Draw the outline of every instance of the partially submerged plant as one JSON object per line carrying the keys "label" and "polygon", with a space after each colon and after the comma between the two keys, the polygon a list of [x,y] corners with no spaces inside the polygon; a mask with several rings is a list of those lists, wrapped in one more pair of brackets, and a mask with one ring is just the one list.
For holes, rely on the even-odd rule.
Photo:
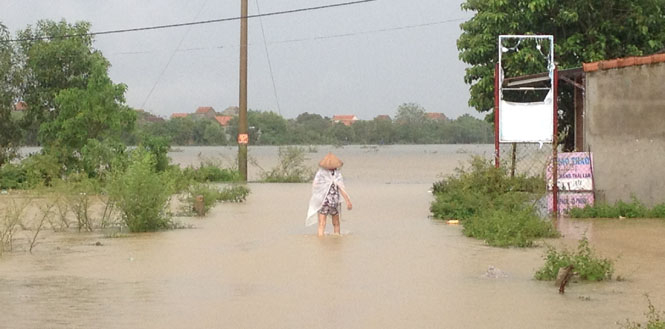
{"label": "partially submerged plant", "polygon": [[267,182],[290,183],[298,183],[311,181],[314,175],[313,171],[304,164],[306,159],[305,155],[306,151],[303,147],[295,146],[279,147],[279,165],[267,172],[264,171],[261,176],[263,181]]}
{"label": "partially submerged plant", "polygon": [[611,259],[597,257],[591,248],[588,239],[585,237],[579,241],[576,253],[566,250],[559,251],[550,246],[544,255],[545,263],[542,268],[535,273],[535,279],[540,280],[551,281],[556,279],[559,269],[571,265],[573,266],[580,279],[591,281],[599,281],[611,279],[614,269],[614,263]]}

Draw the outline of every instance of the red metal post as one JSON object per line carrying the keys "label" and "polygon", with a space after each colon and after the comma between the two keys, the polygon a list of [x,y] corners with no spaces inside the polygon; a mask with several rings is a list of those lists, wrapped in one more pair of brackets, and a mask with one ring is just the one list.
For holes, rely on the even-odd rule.
{"label": "red metal post", "polygon": [[499,75],[499,63],[495,63],[495,88],[494,95],[495,99],[494,114],[495,146],[495,167],[499,169],[500,163],[500,155],[499,132],[499,100],[500,94],[499,90],[500,86]]}
{"label": "red metal post", "polygon": [[553,198],[553,214],[555,219],[558,218],[558,67],[555,67],[554,71],[553,84],[553,94],[554,98],[553,103],[553,167],[552,174],[553,184],[552,188]]}

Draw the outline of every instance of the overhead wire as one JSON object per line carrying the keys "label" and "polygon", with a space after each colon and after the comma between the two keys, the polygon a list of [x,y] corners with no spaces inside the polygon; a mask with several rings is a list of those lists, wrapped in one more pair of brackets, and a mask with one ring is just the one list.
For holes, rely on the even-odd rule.
{"label": "overhead wire", "polygon": [[191,22],[159,25],[135,28],[120,29],[85,33],[71,34],[54,37],[45,36],[43,37],[0,40],[0,43],[15,42],[23,42],[45,40],[70,38],[75,37],[105,35],[122,33],[143,31],[163,29],[180,27],[216,23],[239,20],[245,18],[249,19],[263,17],[282,15],[332,8],[337,7],[348,6],[372,2],[379,1],[377,0],[358,0],[354,1],[302,8],[259,14],[232,17]]}
{"label": "overhead wire", "polygon": [[[191,31],[191,25],[183,35],[178,44],[171,54],[165,66],[160,73],[157,79],[150,90],[143,102],[141,108],[145,109],[145,106],[151,96],[159,83],[163,77],[166,71],[170,65],[176,53],[181,46],[183,42]],[[197,13],[194,18],[194,19],[198,18],[207,4],[208,0],[204,0],[202,5]]]}
{"label": "overhead wire", "polygon": [[[273,90],[276,102],[278,112],[281,116],[281,109],[277,92],[275,80],[271,61],[264,29],[263,20],[260,16],[259,20],[263,39],[264,47],[267,59],[270,74],[272,82]],[[255,0],[257,8],[257,13],[259,14],[261,13],[259,4],[259,0]]]}
{"label": "overhead wire", "polygon": [[[425,23],[393,27],[389,28],[378,29],[355,32],[351,32],[331,35],[313,37],[281,40],[279,41],[267,42],[268,45],[272,45],[292,43],[330,39],[340,38],[379,33],[418,28],[456,22],[467,20],[469,18],[456,18],[454,19],[450,19]],[[198,51],[229,48],[238,48],[240,45],[234,45],[230,46],[220,45],[221,46],[207,47],[197,47],[193,48],[179,49],[178,52]],[[158,51],[149,50],[147,51],[139,51],[117,52],[113,54],[125,55],[148,54]],[[249,44],[250,47],[254,45]]]}

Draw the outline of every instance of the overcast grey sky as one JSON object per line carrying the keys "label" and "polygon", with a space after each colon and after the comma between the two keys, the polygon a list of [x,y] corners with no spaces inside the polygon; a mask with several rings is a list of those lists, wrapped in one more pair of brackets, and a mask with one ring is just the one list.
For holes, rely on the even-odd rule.
{"label": "overcast grey sky", "polygon": [[[248,104],[251,109],[279,112],[285,117],[292,118],[303,112],[316,113],[326,116],[337,114],[355,114],[361,119],[371,119],[380,114],[394,115],[399,104],[409,102],[418,103],[429,112],[442,112],[453,118],[467,113],[479,117],[467,104],[469,94],[468,87],[463,81],[465,64],[458,59],[456,40],[461,32],[459,24],[473,15],[460,9],[461,0],[379,0],[370,3],[249,20],[249,75]],[[219,111],[238,104],[239,20],[197,26],[97,36],[94,44],[112,64],[110,74],[115,83],[127,83],[128,89],[126,96],[128,105],[165,117],[175,112],[192,112],[199,106],[212,106]],[[240,0],[1,0],[0,5],[0,21],[14,32],[42,19],[75,21],[84,20],[92,23],[92,32],[240,16]],[[344,2],[349,0],[258,0],[261,13],[265,13]],[[261,29],[262,22],[268,51],[272,65],[277,98],[274,91]],[[249,0],[249,14],[258,14],[256,0]]]}

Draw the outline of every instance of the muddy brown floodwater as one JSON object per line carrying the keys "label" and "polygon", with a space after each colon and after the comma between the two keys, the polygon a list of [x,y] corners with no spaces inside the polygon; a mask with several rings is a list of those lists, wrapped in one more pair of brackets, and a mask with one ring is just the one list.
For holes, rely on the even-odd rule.
{"label": "muddy brown floodwater", "polygon": [[[450,226],[428,218],[431,195],[428,190],[439,173],[448,173],[471,154],[491,154],[491,146],[432,146],[348,147],[332,149],[345,163],[343,171],[355,209],[342,212],[342,236],[316,237],[316,228],[303,226],[310,189],[310,184],[250,184],[251,194],[245,204],[219,204],[204,219],[182,219],[196,228],[105,239],[101,233],[47,233],[32,254],[16,251],[0,256],[0,328],[617,328],[616,321],[642,320],[648,304],[643,294],[648,293],[655,306],[665,310],[665,222],[656,220],[618,220],[562,221],[561,227],[566,237],[548,243],[574,246],[581,235],[586,234],[601,255],[617,259],[617,272],[626,280],[595,283],[572,283],[561,296],[551,282],[534,281],[533,272],[543,264],[544,248],[502,249],[485,246],[482,242],[462,236],[460,226]],[[195,163],[197,154],[233,158],[234,149],[186,148],[171,155],[178,163]],[[250,148],[250,153],[265,170],[276,163],[277,148]],[[318,146],[318,153],[310,154],[312,165],[329,149]],[[501,270],[502,275],[486,277],[489,265]],[[258,178],[258,169],[250,169],[250,178]]]}

